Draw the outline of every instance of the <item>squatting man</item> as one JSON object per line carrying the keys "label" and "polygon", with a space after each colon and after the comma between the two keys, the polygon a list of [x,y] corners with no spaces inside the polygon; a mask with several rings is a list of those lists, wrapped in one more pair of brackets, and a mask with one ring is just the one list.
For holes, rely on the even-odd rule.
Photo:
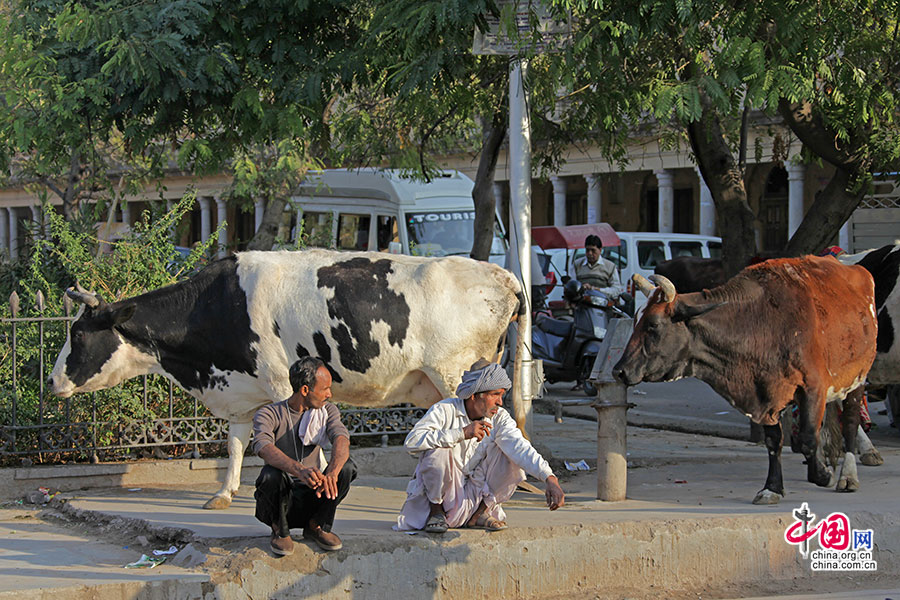
{"label": "squatting man", "polygon": [[511,387],[510,379],[499,365],[481,361],[464,373],[456,397],[443,400],[432,406],[407,436],[404,446],[418,461],[414,476],[407,488],[407,497],[395,526],[397,530],[424,530],[430,533],[443,533],[450,527],[474,527],[495,531],[507,528],[501,503],[509,499],[527,473],[546,483],[546,502],[551,511],[564,505],[564,493],[547,462],[524,437],[507,411],[501,408],[503,393]]}
{"label": "squatting man", "polygon": [[[341,421],[339,409],[328,401],[331,397],[332,376],[320,358],[306,357],[295,362],[289,369],[289,379],[293,394],[285,400],[267,405],[258,410],[253,419],[254,451],[266,462],[256,482],[256,518],[271,527],[271,549],[276,555],[283,556],[293,553],[293,541],[290,536],[290,528],[303,528],[304,537],[313,541],[323,550],[332,551],[343,547],[340,538],[331,531],[337,507],[346,496],[356,475],[355,465],[349,458],[349,433]],[[321,447],[332,445],[331,461],[326,463]]]}

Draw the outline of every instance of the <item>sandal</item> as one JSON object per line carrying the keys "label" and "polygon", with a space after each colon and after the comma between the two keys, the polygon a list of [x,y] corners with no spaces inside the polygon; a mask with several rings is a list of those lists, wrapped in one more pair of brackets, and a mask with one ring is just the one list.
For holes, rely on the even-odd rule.
{"label": "sandal", "polygon": [[506,522],[497,519],[483,512],[476,520],[474,524],[467,525],[469,528],[482,529],[489,531],[500,531],[508,528]]}
{"label": "sandal", "polygon": [[445,533],[449,527],[447,523],[445,515],[443,513],[439,513],[430,516],[423,530],[428,533]]}

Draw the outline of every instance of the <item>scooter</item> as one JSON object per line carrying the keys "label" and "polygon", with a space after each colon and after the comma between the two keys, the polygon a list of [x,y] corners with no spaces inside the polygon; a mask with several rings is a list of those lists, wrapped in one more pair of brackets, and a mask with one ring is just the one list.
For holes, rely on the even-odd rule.
{"label": "scooter", "polygon": [[534,320],[532,334],[533,358],[542,360],[545,378],[550,383],[561,381],[576,381],[588,396],[596,395],[596,388],[588,381],[610,319],[628,316],[606,295],[596,290],[586,290],[577,280],[569,280],[564,287],[564,297],[574,308],[574,320],[555,319],[544,313],[538,313]]}

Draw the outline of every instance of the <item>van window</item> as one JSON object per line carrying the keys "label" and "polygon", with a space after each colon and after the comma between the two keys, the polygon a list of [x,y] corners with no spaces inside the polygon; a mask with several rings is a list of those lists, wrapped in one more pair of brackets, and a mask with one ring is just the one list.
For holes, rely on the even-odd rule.
{"label": "van window", "polygon": [[304,211],[303,214],[302,242],[307,246],[316,247],[333,248],[332,231],[333,214],[329,212],[310,212]]}
{"label": "van window", "polygon": [[620,270],[627,268],[628,262],[627,244],[623,240],[619,246],[606,246],[601,249],[601,256],[607,260],[611,261]]}
{"label": "van window", "polygon": [[638,260],[639,266],[643,269],[654,269],[657,264],[665,260],[664,246],[662,242],[650,241],[638,241],[637,246]]}
{"label": "van window", "polygon": [[691,241],[672,241],[670,244],[671,257],[674,258],[686,256],[698,257],[702,257],[701,243],[699,241],[695,242]]}
{"label": "van window", "polygon": [[352,214],[340,213],[338,220],[338,249],[351,250],[367,250],[371,217],[367,215]]}
{"label": "van window", "polygon": [[721,259],[722,253],[722,246],[721,242],[715,242],[711,241],[707,243],[710,258]]}
{"label": "van window", "polygon": [[376,224],[377,230],[376,234],[377,246],[377,251],[388,251],[391,242],[400,243],[396,217],[380,215],[376,217]]}
{"label": "van window", "polygon": [[[411,254],[421,256],[440,256],[457,255],[468,256],[473,248],[475,211],[458,211],[435,211],[424,213],[407,213],[407,227]],[[499,227],[495,219],[494,228],[494,235],[491,250],[491,255],[502,255],[506,252]]]}

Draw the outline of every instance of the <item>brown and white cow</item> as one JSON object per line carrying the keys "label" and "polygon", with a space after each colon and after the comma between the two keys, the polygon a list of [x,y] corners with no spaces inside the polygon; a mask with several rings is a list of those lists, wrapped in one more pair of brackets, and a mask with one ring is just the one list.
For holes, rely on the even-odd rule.
{"label": "brown and white cow", "polygon": [[239,485],[240,468],[255,411],[264,404],[289,397],[288,367],[300,357],[311,355],[322,358],[333,375],[335,401],[361,406],[383,406],[409,402],[424,407],[453,394],[461,373],[480,357],[495,358],[512,317],[518,314],[522,289],[513,275],[499,266],[462,257],[428,258],[383,254],[311,250],[296,252],[246,252],[214,262],[188,280],[109,305],[82,291],[69,294],[86,304],[57,359],[51,378],[53,394],[62,396],[108,388],[137,375],[156,373],[169,377],[207,406],[214,416],[229,420],[227,480],[205,508],[226,508]]}
{"label": "brown and white cow", "polygon": [[691,376],[701,379],[756,423],[763,424],[770,465],[765,486],[752,501],[756,504],[776,504],[783,495],[781,463],[782,431],[778,421],[782,410],[794,401],[799,405],[801,420],[801,445],[808,464],[808,480],[821,486],[832,485],[833,472],[822,462],[818,435],[827,402],[844,400],[842,426],[845,454],[837,484],[838,491],[855,491],[859,486],[854,453],[862,385],[874,359],[877,330],[873,279],[863,267],[842,265],[833,258],[806,257],[798,259],[775,259],[746,268],[721,287],[680,296],[669,280],[656,275],[657,289],[641,277],[636,283],[650,298],[621,359],[613,369],[614,377],[630,386],[643,381],[669,381]]}

